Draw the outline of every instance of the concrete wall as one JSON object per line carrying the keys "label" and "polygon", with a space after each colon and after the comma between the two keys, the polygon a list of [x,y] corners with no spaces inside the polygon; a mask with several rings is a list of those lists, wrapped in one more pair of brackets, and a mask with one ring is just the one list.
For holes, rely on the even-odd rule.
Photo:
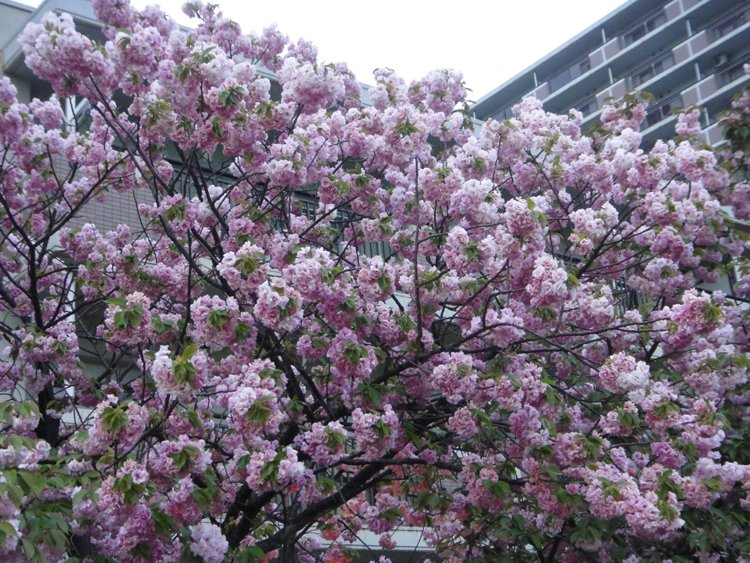
{"label": "concrete wall", "polygon": [[0,0],[0,48],[4,47],[10,41],[15,38],[32,15],[33,9],[27,6],[6,0]]}

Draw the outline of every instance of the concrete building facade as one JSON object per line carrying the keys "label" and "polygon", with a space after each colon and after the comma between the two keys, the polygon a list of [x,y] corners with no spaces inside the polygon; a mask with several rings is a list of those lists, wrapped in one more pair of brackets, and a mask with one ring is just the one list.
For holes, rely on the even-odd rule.
{"label": "concrete building facade", "polygon": [[642,127],[645,144],[674,135],[675,109],[696,105],[703,109],[702,122],[706,141],[713,145],[721,141],[721,131],[717,124],[722,112],[729,108],[732,96],[750,81],[743,71],[743,65],[750,62],[750,2],[742,0],[630,0],[617,9],[514,77],[481,98],[473,107],[474,115],[478,120],[507,118],[512,115],[511,107],[530,94],[542,100],[546,111],[562,114],[575,107],[584,114],[583,130],[597,122],[605,101],[610,98],[618,99],[631,90],[646,91],[655,96]]}

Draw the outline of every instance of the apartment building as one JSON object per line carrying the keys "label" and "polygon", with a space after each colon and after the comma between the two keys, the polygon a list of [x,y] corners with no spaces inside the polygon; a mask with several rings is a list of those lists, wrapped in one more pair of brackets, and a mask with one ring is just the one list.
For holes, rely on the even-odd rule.
{"label": "apartment building", "polygon": [[562,114],[575,107],[584,114],[583,130],[597,122],[605,101],[610,98],[618,99],[631,90],[647,91],[654,96],[642,129],[646,147],[657,139],[674,135],[675,109],[696,105],[702,107],[702,122],[705,139],[711,144],[720,143],[722,136],[717,121],[730,104],[732,96],[750,81],[743,71],[743,65],[750,62],[750,2],[743,0],[631,0],[480,99],[473,108],[474,116],[481,121],[489,118],[504,119],[511,116],[511,107],[530,94],[542,100],[546,111]]}

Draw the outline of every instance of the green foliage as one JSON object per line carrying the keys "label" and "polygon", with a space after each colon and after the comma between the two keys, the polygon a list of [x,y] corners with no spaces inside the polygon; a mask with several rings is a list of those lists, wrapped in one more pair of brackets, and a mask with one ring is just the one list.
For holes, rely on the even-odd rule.
{"label": "green foliage", "polygon": [[102,412],[101,421],[102,419],[102,428],[114,434],[118,434],[122,429],[126,427],[128,419],[125,410],[120,406],[107,406]]}
{"label": "green foliage", "polygon": [[119,311],[115,312],[113,320],[114,327],[119,330],[127,330],[131,328],[138,328],[140,325],[144,314],[143,307],[140,303],[138,303]]}
{"label": "green foliage", "polygon": [[207,321],[210,326],[216,328],[220,328],[224,326],[229,320],[229,314],[227,310],[223,309],[214,309],[209,312],[207,317]]}

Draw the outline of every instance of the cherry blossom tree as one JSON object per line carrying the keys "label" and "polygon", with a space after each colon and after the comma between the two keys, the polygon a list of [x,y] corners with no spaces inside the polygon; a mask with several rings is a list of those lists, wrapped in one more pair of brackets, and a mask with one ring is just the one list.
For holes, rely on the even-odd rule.
{"label": "cherry blossom tree", "polygon": [[[49,14],[21,37],[28,67],[53,86],[57,98],[20,104],[7,77],[0,80],[0,330],[4,340],[0,373],[0,559],[11,560],[349,561],[361,529],[378,533],[383,548],[394,548],[393,531],[415,526],[438,555],[449,560],[739,560],[750,555],[750,416],[747,238],[750,95],[740,98],[728,123],[728,148],[719,154],[702,143],[696,110],[679,116],[676,138],[640,149],[645,103],[634,95],[604,110],[599,131],[582,134],[580,112],[552,116],[533,98],[522,100],[511,119],[473,129],[460,73],[438,70],[409,86],[389,69],[376,70],[366,97],[345,65],[320,63],[309,42],[290,42],[274,29],[248,36],[211,6],[188,3],[196,28],[183,31],[155,8],[137,12],[122,0],[93,0],[107,40],[102,46],[76,31],[68,14]],[[84,219],[90,206],[126,196],[137,218],[107,231]],[[62,129],[61,100],[74,97],[90,103],[90,126]]]}

